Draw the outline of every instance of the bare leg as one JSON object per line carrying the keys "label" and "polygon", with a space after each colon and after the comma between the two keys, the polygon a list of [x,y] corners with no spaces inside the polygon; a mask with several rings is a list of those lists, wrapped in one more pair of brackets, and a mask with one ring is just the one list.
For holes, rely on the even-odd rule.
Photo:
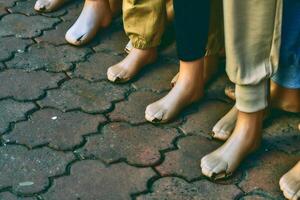
{"label": "bare leg", "polygon": [[154,123],[158,122],[162,123],[167,122],[175,118],[182,110],[184,108],[194,102],[198,101],[203,95],[204,86],[203,75],[203,59],[199,59],[191,62],[186,62],[180,61],[180,70],[178,79],[176,85],[172,89],[166,96],[159,100],[147,106],[145,113],[145,118],[149,121]]}
{"label": "bare leg", "polygon": [[[204,60],[204,64],[203,77],[204,83],[206,83],[215,75],[218,70],[219,62],[219,56],[217,55],[208,55],[210,56],[205,56]],[[179,73],[173,77],[173,78],[171,82],[171,86],[174,87],[178,79],[179,75]]]}
{"label": "bare leg", "polygon": [[260,111],[253,113],[246,113],[239,111],[235,128],[230,138],[218,149],[202,158],[201,163],[202,173],[207,176],[214,179],[224,178],[231,175],[237,168],[245,157],[254,151],[259,147],[261,140],[261,133],[264,111]]}
{"label": "bare leg", "polygon": [[281,178],[279,183],[280,185],[280,187],[283,192],[285,197],[290,200],[299,200],[300,198],[300,160],[294,167]]}
{"label": "bare leg", "polygon": [[64,4],[72,0],[37,0],[34,7],[35,10],[41,12],[50,12],[54,11],[60,7]]}
{"label": "bare leg", "polygon": [[156,48],[152,48],[143,50],[142,49],[132,48],[126,58],[117,64],[113,66],[108,69],[107,74],[108,80],[112,81],[113,82],[126,82],[132,79],[143,67],[156,61],[157,57],[157,50]]}

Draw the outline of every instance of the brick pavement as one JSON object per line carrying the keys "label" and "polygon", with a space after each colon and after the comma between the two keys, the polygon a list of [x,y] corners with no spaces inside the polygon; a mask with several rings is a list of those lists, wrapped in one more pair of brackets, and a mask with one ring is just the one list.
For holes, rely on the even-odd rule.
{"label": "brick pavement", "polygon": [[300,135],[296,128],[299,121],[299,115],[276,113],[265,123],[263,145],[259,151],[246,160],[235,175],[229,179],[211,183],[200,173],[199,162],[202,156],[219,146],[220,142],[211,140],[209,133],[214,123],[234,105],[223,94],[224,86],[229,83],[222,66],[218,77],[207,88],[205,99],[189,108],[173,123],[155,126],[147,123],[144,118],[145,105],[163,96],[170,88],[170,80],[176,73],[178,67],[174,42],[162,48],[159,61],[141,72],[137,78],[128,84],[114,85],[106,81],[106,69],[124,57],[123,48],[128,41],[122,29],[121,18],[117,19],[90,44],[82,48],[78,48],[68,45],[64,39],[65,32],[81,11],[82,3],[76,0],[55,13],[39,14],[33,11],[34,0],[0,0],[0,132],[1,136],[0,151],[0,200],[91,200],[95,199],[106,200],[125,200],[129,199],[148,200],[200,200],[204,199],[275,200],[283,199],[278,184],[279,179],[300,157]]}

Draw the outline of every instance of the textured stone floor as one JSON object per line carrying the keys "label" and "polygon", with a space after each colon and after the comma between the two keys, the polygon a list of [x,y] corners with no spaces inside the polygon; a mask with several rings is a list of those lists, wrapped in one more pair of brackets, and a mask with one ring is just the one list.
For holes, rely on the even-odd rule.
{"label": "textured stone floor", "polygon": [[[278,184],[279,178],[300,159],[300,135],[296,128],[299,121],[299,115],[285,114],[276,111],[265,123],[263,144],[260,150],[245,161],[236,174],[230,179],[212,183],[200,173],[199,162],[201,157],[222,144],[211,139],[209,133],[215,122],[234,105],[223,94],[224,86],[229,83],[224,73],[224,67],[220,66],[219,76],[208,86],[205,99],[189,108],[173,123],[155,126],[145,122],[144,115],[145,106],[164,95],[170,88],[169,82],[178,69],[174,42],[166,39],[161,50],[159,62],[145,70],[133,82],[122,85],[113,85],[106,80],[106,68],[124,58],[123,48],[127,42],[120,19],[116,19],[108,30],[102,32],[90,45],[80,48],[69,46],[64,39],[64,34],[80,12],[83,2],[75,1],[55,13],[39,14],[33,11],[34,0],[0,0],[0,131],[1,135],[0,152],[0,200],[125,200],[129,199],[148,200],[223,200],[237,199],[242,200],[283,199]],[[169,32],[166,38],[172,38],[172,31]]]}

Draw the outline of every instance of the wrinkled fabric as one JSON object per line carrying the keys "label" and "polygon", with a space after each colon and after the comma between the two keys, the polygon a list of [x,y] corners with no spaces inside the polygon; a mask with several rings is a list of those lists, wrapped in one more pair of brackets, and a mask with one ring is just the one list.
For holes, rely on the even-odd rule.
{"label": "wrinkled fabric", "polygon": [[272,77],[272,80],[283,87],[293,89],[300,89],[300,0],[287,0],[283,2],[283,11],[282,34],[282,40],[279,65],[277,73]]}
{"label": "wrinkled fabric", "polygon": [[263,109],[267,107],[268,89],[268,79],[276,72],[278,67],[280,46],[281,40],[282,0],[223,0],[224,10],[225,43],[226,55],[226,70],[230,80],[236,84],[236,105],[239,110],[245,112],[255,112]]}
{"label": "wrinkled fabric", "polygon": [[125,31],[131,42],[134,48],[143,49],[151,48],[156,47],[160,44],[163,33],[164,33],[167,22],[167,13],[166,0],[123,0],[123,17],[124,27]]}

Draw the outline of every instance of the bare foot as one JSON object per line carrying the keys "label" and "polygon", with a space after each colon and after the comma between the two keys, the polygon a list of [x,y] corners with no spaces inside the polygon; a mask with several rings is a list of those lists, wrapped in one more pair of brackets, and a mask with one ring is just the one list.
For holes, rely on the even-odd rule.
{"label": "bare foot", "polygon": [[263,111],[259,111],[254,113],[245,113],[239,111],[236,126],[230,138],[218,149],[202,158],[201,163],[202,173],[208,177],[217,180],[215,179],[225,178],[233,174],[233,173],[237,168],[245,157],[254,151],[259,147],[261,139],[261,132],[263,117]]}
{"label": "bare foot", "polygon": [[50,12],[54,11],[60,7],[64,4],[70,1],[71,0],[37,0],[35,4],[34,9],[39,12]]}
{"label": "bare foot", "polygon": [[172,89],[166,96],[159,100],[147,106],[145,113],[145,117],[149,122],[158,123],[164,123],[169,121],[175,118],[179,114],[182,109],[191,104],[199,100],[203,95],[203,90],[204,86],[202,72],[203,74],[203,59],[199,59],[199,60],[191,62],[180,62],[180,73],[176,85]]}
{"label": "bare foot", "polygon": [[300,200],[300,160],[292,169],[283,176],[281,178],[279,183],[280,185],[281,190],[282,190],[285,197],[290,200]]}
{"label": "bare foot", "polygon": [[[203,77],[204,83],[206,83],[211,80],[212,77],[217,73],[219,64],[219,56],[217,55],[211,55],[209,56],[205,56],[204,58],[204,62]],[[179,73],[177,73],[173,78],[171,81],[171,87],[174,87],[178,79],[179,75]]]}
{"label": "bare foot", "polygon": [[108,79],[112,82],[122,82],[120,83],[126,82],[132,79],[143,67],[156,61],[157,57],[157,52],[156,48],[145,49],[145,50],[140,49],[132,48],[128,55],[119,63],[113,66],[108,69],[107,74]]}
{"label": "bare foot", "polygon": [[112,18],[112,14],[108,0],[86,0],[84,6],[84,7],[79,17],[75,23],[67,32],[65,37],[66,39],[69,43],[77,46],[85,44],[95,37],[96,33],[102,28],[104,28],[108,26],[111,22]]}
{"label": "bare foot", "polygon": [[290,112],[300,112],[300,89],[292,89],[283,87],[272,81],[271,82],[271,106],[275,108]]}
{"label": "bare foot", "polygon": [[212,137],[219,140],[225,141],[229,138],[233,131],[235,127],[237,119],[238,111],[238,110],[234,105],[231,110],[222,118],[221,118],[213,128],[212,133]]}

